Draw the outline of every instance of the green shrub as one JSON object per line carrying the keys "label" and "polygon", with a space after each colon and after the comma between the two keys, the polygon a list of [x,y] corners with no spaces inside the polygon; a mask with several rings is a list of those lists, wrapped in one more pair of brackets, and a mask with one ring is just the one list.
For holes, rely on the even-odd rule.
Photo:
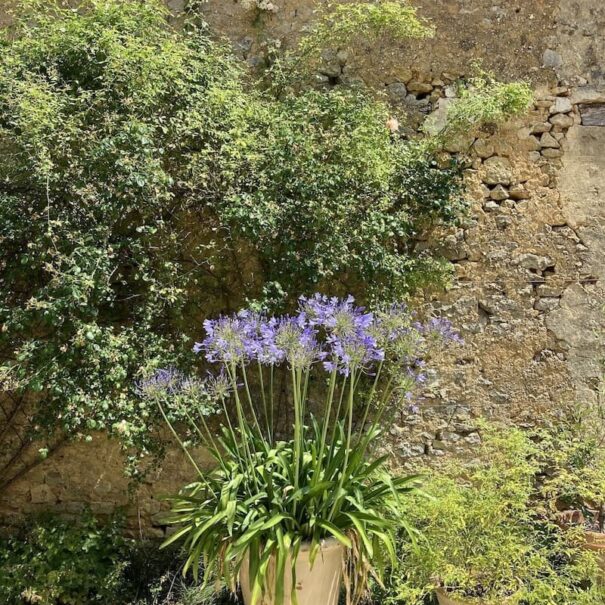
{"label": "green shrub", "polygon": [[456,597],[487,604],[560,605],[598,604],[603,602],[605,591],[595,582],[597,571],[595,554],[582,549],[571,535],[566,535],[559,527],[537,514],[536,479],[541,470],[539,451],[530,436],[517,429],[491,427],[483,430],[483,443],[474,461],[469,465],[453,462],[432,473],[426,486],[427,498],[413,502],[407,511],[424,537],[416,547],[404,541],[401,548],[401,566],[394,572],[393,594],[385,599],[391,603],[419,603],[437,587],[444,586]]}
{"label": "green shrub", "polygon": [[577,521],[583,521],[586,529],[605,532],[605,420],[601,402],[594,406],[578,406],[566,422],[553,429],[540,432],[540,446],[544,471],[544,477],[541,488],[549,512],[555,521],[563,511],[579,511]]}
{"label": "green shrub", "polygon": [[[11,395],[9,423],[27,410],[34,431],[19,437],[33,448],[34,437],[48,434],[50,451],[60,438],[106,429],[142,451],[160,445],[150,440],[155,414],[132,397],[132,379],[161,364],[185,367],[192,362],[185,346],[193,321],[205,312],[227,309],[247,298],[263,305],[283,306],[301,291],[315,289],[316,282],[353,282],[364,294],[369,283],[372,297],[394,296],[444,274],[437,259],[415,253],[412,236],[435,220],[453,220],[462,207],[459,169],[439,167],[431,154],[389,138],[386,106],[357,91],[313,92],[277,99],[252,87],[227,50],[211,40],[207,31],[190,25],[177,33],[166,24],[166,13],[159,0],[132,3],[115,0],[84,2],[78,12],[59,8],[59,3],[26,1],[12,31],[0,33],[0,235],[0,284],[6,294],[0,304],[0,383]],[[12,467],[1,474],[8,480],[19,471]]]}
{"label": "green shrub", "polygon": [[[448,264],[416,246],[417,235],[436,224],[454,224],[465,208],[460,165],[439,163],[435,141],[404,141],[386,128],[390,110],[370,92],[349,89],[273,94],[254,84],[226,48],[212,40],[206,28],[190,23],[178,31],[170,27],[161,1],[82,0],[78,10],[63,9],[59,1],[23,0],[13,28],[0,34],[0,284],[5,295],[0,303],[0,385],[9,395],[5,409],[8,419],[1,449],[11,450],[0,488],[27,469],[36,448],[47,455],[64,439],[105,429],[132,448],[131,467],[140,463],[139,453],[161,452],[156,412],[133,397],[133,379],[169,365],[190,369],[191,326],[203,316],[254,301],[258,307],[288,308],[299,293],[329,288],[334,293],[352,292],[374,302],[397,299],[422,285],[447,282]],[[345,34],[356,28],[363,34],[426,35],[428,30],[408,7],[399,12],[397,2],[335,7]],[[16,421],[26,415],[32,421],[24,425]]]}
{"label": "green shrub", "polygon": [[[40,402],[32,412],[31,426],[51,433],[86,434],[94,430],[118,430],[126,442],[146,446],[150,419],[130,395],[133,375],[159,363],[187,363],[181,354],[185,311],[193,304],[188,294],[199,282],[211,298],[217,289],[206,281],[211,255],[204,252],[211,243],[197,241],[197,229],[187,228],[188,217],[203,204],[191,198],[191,177],[200,189],[212,178],[229,178],[231,160],[218,152],[241,122],[236,116],[245,102],[239,72],[232,59],[198,29],[178,34],[167,27],[164,9],[155,1],[128,3],[106,0],[92,3],[80,13],[54,7],[52,3],[31,3],[35,12],[23,14],[12,32],[2,34],[0,60],[0,148],[4,151],[0,171],[0,282],[5,295],[0,303],[1,384],[15,402],[9,416],[16,419],[33,400]],[[199,219],[210,233],[209,219]],[[9,478],[14,469],[1,474]]]}
{"label": "green shrub", "polygon": [[447,118],[447,124],[439,138],[447,138],[471,133],[479,127],[485,124],[501,124],[512,117],[527,112],[533,101],[534,95],[530,85],[525,82],[517,82],[505,83],[497,81],[493,75],[487,72],[479,71],[478,75],[470,78],[458,86],[458,98],[448,107]]}
{"label": "green shrub", "polygon": [[363,283],[365,301],[399,300],[416,287],[440,281],[446,272],[442,263],[430,255],[414,253],[415,235],[435,222],[453,223],[464,211],[460,165],[453,163],[442,167],[424,145],[392,138],[385,124],[389,116],[388,106],[357,90],[337,89],[330,92],[306,91],[264,106],[257,116],[254,152],[249,155],[250,169],[235,193],[224,198],[218,209],[223,222],[230,225],[234,234],[249,242],[259,260],[266,289],[291,299],[299,293],[338,284],[338,293],[356,292]]}
{"label": "green shrub", "polygon": [[12,536],[0,540],[0,602],[12,605],[31,603],[41,605],[88,605],[94,603],[106,604],[116,602],[122,592],[126,557],[129,545],[121,536],[121,527],[116,521],[103,526],[88,515],[84,515],[77,524],[54,517],[43,518]]}
{"label": "green shrub", "polygon": [[311,64],[326,47],[354,52],[360,39],[366,44],[388,39],[398,42],[408,39],[420,39],[432,37],[434,30],[430,24],[417,16],[417,9],[406,0],[384,0],[380,2],[355,2],[346,4],[331,2],[320,9],[320,17],[307,35],[303,37],[295,54],[295,60],[300,61],[301,56]]}

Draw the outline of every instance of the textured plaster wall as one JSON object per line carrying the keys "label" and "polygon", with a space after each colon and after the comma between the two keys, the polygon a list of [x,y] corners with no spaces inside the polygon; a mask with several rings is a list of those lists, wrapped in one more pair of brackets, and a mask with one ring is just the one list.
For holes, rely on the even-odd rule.
{"label": "textured plaster wall", "polygon": [[[467,175],[471,211],[462,227],[441,234],[425,245],[438,245],[454,265],[455,279],[447,292],[424,292],[418,301],[451,318],[467,342],[434,361],[436,370],[419,415],[400,414],[392,429],[388,447],[403,462],[421,457],[435,460],[447,453],[466,450],[479,440],[475,424],[480,415],[499,416],[524,425],[546,421],[566,403],[580,400],[594,403],[604,341],[605,217],[605,126],[582,125],[586,105],[594,108],[605,102],[605,8],[600,0],[418,0],[419,13],[434,20],[436,39],[393,47],[386,44],[364,49],[353,58],[328,57],[317,79],[358,80],[386,91],[397,114],[414,126],[432,112],[441,112],[455,78],[472,72],[471,63],[477,59],[503,79],[528,79],[536,89],[536,104],[527,115],[497,132],[487,129],[480,136],[452,146],[452,153],[471,147],[473,164]],[[183,459],[174,452],[136,493],[129,493],[117,447],[99,435],[91,444],[71,444],[0,496],[0,513],[10,517],[45,508],[74,515],[86,505],[103,515],[118,505],[127,505],[132,530],[162,533],[157,524],[158,496],[175,490],[192,476]],[[212,0],[200,6],[206,21],[232,43],[239,56],[254,66],[264,62],[268,45],[291,47],[312,18],[314,5],[306,0],[275,0],[276,11],[250,9],[237,2]],[[184,8],[179,0],[168,2],[175,14]]]}
{"label": "textured plaster wall", "polygon": [[[565,219],[581,242],[580,271],[587,280],[579,283],[570,283],[563,293],[560,308],[549,317],[547,325],[567,350],[569,368],[579,397],[591,403],[596,403],[605,345],[605,187],[605,114],[602,110],[605,106],[605,4],[599,0],[562,1],[556,17],[557,37],[552,42],[560,60],[555,55],[555,68],[559,78],[566,80],[574,86],[571,99],[581,115],[581,121],[571,129],[565,142],[560,177],[560,191]],[[588,119],[596,113],[600,119]],[[588,126],[586,122],[601,124]]]}

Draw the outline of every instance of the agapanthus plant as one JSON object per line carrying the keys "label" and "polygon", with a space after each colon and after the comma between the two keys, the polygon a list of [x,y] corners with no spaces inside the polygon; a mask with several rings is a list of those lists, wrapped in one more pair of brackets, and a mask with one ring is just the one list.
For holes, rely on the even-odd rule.
{"label": "agapanthus plant", "polygon": [[[303,543],[309,543],[312,563],[326,538],[336,539],[348,550],[344,583],[349,604],[358,602],[365,592],[369,573],[379,580],[389,556],[394,557],[393,534],[406,521],[396,517],[397,501],[416,487],[417,477],[393,477],[386,471],[387,458],[373,455],[373,447],[390,415],[412,403],[415,386],[425,381],[425,360],[431,347],[448,340],[459,341],[449,322],[437,318],[421,324],[404,304],[370,312],[356,305],[353,298],[339,299],[318,295],[300,299],[296,314],[275,317],[247,311],[204,322],[205,338],[194,349],[220,371],[202,381],[187,379],[176,372],[165,370],[138,386],[140,394],[157,402],[172,431],[199,474],[199,480],[186,487],[175,500],[167,522],[183,525],[167,542],[184,539],[189,555],[184,568],[196,574],[203,559],[206,578],[220,574],[234,590],[241,565],[248,565],[253,605],[269,592],[276,605],[284,602],[284,574],[288,560],[295,580],[295,560]],[[214,457],[217,467],[204,473],[192,455],[188,441],[199,440]],[[217,411],[221,423],[216,431],[216,419],[208,419],[209,411]],[[269,560],[274,561],[275,572],[269,581]],[[296,604],[295,589],[288,597]]]}

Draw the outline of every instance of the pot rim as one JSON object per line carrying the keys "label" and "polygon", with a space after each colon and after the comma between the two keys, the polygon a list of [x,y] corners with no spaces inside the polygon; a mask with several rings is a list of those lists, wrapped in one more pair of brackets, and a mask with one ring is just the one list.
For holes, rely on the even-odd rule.
{"label": "pot rim", "polygon": [[600,550],[601,549],[605,549],[605,533],[601,532],[597,532],[589,530],[585,532],[585,538],[588,545]]}
{"label": "pot rim", "polygon": [[[334,537],[331,537],[320,540],[320,552],[325,552],[340,549],[344,550],[345,546]],[[310,551],[311,543],[310,541],[303,541],[300,548],[299,553],[307,553]]]}
{"label": "pot rim", "polygon": [[[331,537],[320,540],[320,551],[328,551],[338,549],[343,549],[346,547],[334,537]],[[303,541],[300,548],[300,552],[309,552],[311,545],[311,541]]]}

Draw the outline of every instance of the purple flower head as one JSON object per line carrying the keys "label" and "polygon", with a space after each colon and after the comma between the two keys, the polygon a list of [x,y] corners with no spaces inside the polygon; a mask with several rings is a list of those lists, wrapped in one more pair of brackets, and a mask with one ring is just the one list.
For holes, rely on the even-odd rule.
{"label": "purple flower head", "polygon": [[256,350],[256,342],[254,336],[256,319],[251,317],[249,312],[243,311],[231,317],[222,316],[215,320],[207,320],[203,323],[206,333],[206,337],[201,343],[196,343],[193,350],[197,353],[204,351],[206,359],[213,363],[223,363],[227,364],[244,362],[254,355]]}
{"label": "purple flower head", "polygon": [[398,303],[376,312],[376,320],[372,328],[372,333],[379,344],[385,348],[391,348],[394,343],[404,341],[410,344],[420,341],[414,323],[414,315],[404,303]]}
{"label": "purple flower head", "polygon": [[375,321],[374,314],[366,312],[364,308],[354,305],[354,298],[350,296],[344,299],[332,298],[316,293],[313,297],[300,299],[300,313],[307,317],[310,324],[324,330],[327,347],[323,354],[324,367],[328,372],[336,371],[347,376],[353,367],[367,370],[373,362],[384,360],[384,350],[379,346],[375,337],[372,332]]}
{"label": "purple flower head", "polygon": [[321,349],[317,339],[317,334],[315,329],[305,321],[300,316],[285,316],[277,319],[274,328],[274,345],[277,356],[286,360],[292,367],[299,368],[308,368],[316,361],[322,357]]}
{"label": "purple flower head", "polygon": [[340,374],[348,375],[353,367],[364,370],[369,370],[374,362],[383,360],[385,355],[384,350],[378,347],[374,338],[370,335],[364,332],[358,332],[342,338],[333,335],[328,337],[328,350],[326,351],[324,365],[325,369],[329,371],[338,370]]}
{"label": "purple flower head", "polygon": [[373,319],[373,313],[365,313],[364,307],[355,306],[353,297],[349,296],[345,299],[340,299],[319,294],[309,298],[303,297],[299,298],[299,307],[301,315],[308,319],[310,325],[324,328],[329,333],[339,338],[345,338],[366,330],[371,326]]}
{"label": "purple flower head", "polygon": [[152,376],[136,383],[135,388],[137,395],[145,399],[152,399],[173,397],[183,395],[201,395],[206,393],[205,384],[201,381],[197,379],[186,375],[180,371],[174,368],[158,369]]}
{"label": "purple flower head", "polygon": [[195,352],[203,351],[208,361],[223,364],[258,362],[264,365],[277,365],[286,362],[295,367],[308,367],[321,360],[325,370],[348,375],[352,368],[370,373],[374,371],[374,366],[386,358],[396,364],[405,374],[407,368],[411,368],[416,384],[424,379],[418,360],[427,352],[429,344],[443,340],[462,341],[447,320],[434,318],[425,324],[420,323],[404,304],[399,304],[371,313],[356,305],[353,297],[339,298],[316,294],[311,297],[300,297],[298,313],[291,316],[271,317],[250,311],[242,311],[235,315],[205,321],[206,338],[194,347]]}
{"label": "purple flower head", "polygon": [[264,318],[259,327],[257,359],[262,365],[278,365],[285,360],[285,353],[283,349],[279,347],[276,340],[280,323],[274,316],[269,318]]}
{"label": "purple flower head", "polygon": [[232,388],[229,380],[225,372],[222,371],[218,374],[212,374],[209,372],[206,380],[207,390],[210,397],[211,398],[218,401],[227,399],[231,393]]}

